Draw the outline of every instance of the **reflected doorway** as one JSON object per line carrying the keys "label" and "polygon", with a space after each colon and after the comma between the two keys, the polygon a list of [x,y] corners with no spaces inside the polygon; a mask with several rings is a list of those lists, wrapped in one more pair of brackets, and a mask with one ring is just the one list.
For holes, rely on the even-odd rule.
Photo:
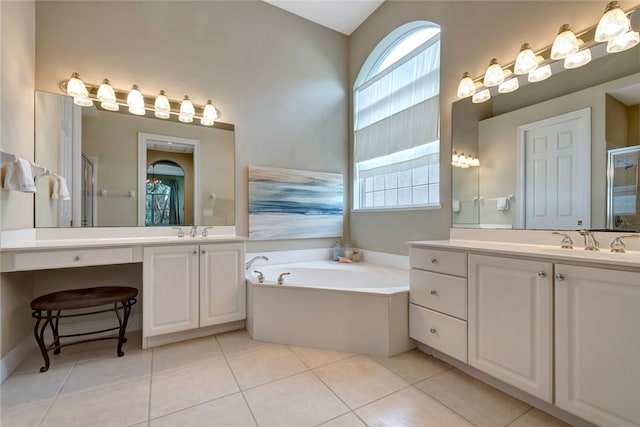
{"label": "reflected doorway", "polygon": [[185,197],[185,173],[183,168],[175,162],[168,160],[160,160],[152,163],[147,172],[145,210],[145,226],[154,226],[184,225],[185,211],[184,213]]}

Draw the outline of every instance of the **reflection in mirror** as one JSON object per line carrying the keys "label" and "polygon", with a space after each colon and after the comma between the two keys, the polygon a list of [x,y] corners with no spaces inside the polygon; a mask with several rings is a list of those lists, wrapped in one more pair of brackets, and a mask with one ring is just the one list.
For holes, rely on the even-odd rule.
{"label": "reflection in mirror", "polygon": [[[233,125],[218,123],[212,128],[147,117],[75,106],[71,97],[43,92],[36,92],[35,161],[51,169],[66,180],[71,196],[70,200],[53,199],[52,182],[46,177],[38,179],[35,206],[35,227],[67,227],[165,225],[175,224],[188,225],[234,225],[234,138]],[[155,177],[171,186],[175,182],[174,199],[168,191],[165,204],[161,196],[156,195],[155,205],[147,195],[147,170],[155,162]],[[178,178],[168,169],[164,169],[169,161],[178,165],[184,172],[184,178]],[[145,134],[160,138],[147,140],[144,150],[140,150],[140,142]],[[157,219],[149,218],[148,206],[154,206]],[[197,149],[188,145],[186,149],[182,141],[198,141]]]}
{"label": "reflection in mirror", "polygon": [[[526,85],[516,92],[500,95],[483,104],[472,104],[468,98],[455,102],[452,107],[452,151],[477,154],[481,162],[476,172],[469,169],[452,168],[452,201],[460,201],[458,210],[452,209],[452,226],[457,227],[544,229],[559,229],[570,230],[586,228],[599,229],[614,228],[608,214],[607,154],[609,149],[639,144],[637,111],[631,101],[624,101],[625,112],[610,99],[637,92],[640,85],[640,45],[625,52],[600,57],[583,67],[558,73],[543,82]],[[544,125],[546,120],[560,119],[584,110],[588,111],[584,120],[591,121],[582,132],[566,132],[559,123],[555,133],[542,134],[533,132],[533,126],[549,132]],[[630,140],[612,145],[623,128],[625,135],[636,135],[635,143]],[[523,142],[529,129],[532,144],[528,153]],[[568,156],[564,150],[575,150],[574,155]],[[552,186],[550,180],[555,176],[557,186]],[[545,151],[547,159],[538,158]],[[627,230],[640,228],[625,226]],[[584,175],[578,177],[581,168]]]}
{"label": "reflection in mirror", "polygon": [[145,226],[185,225],[185,171],[179,164],[169,160],[159,160],[153,162],[146,172],[147,176],[146,183],[145,218]]}

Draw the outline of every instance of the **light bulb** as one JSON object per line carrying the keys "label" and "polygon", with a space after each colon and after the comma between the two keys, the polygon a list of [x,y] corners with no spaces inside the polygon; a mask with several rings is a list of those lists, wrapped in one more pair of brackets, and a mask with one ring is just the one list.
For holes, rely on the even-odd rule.
{"label": "light bulb", "polygon": [[475,103],[481,103],[486,101],[490,99],[491,97],[490,93],[488,89],[485,89],[481,91],[476,93],[472,96],[472,102]]}
{"label": "light bulb", "polygon": [[215,121],[218,117],[218,113],[211,101],[212,100],[208,100],[208,101],[204,108],[203,113],[201,120],[201,124],[205,126],[214,126]]}
{"label": "light bulb", "polygon": [[551,76],[552,72],[551,71],[550,65],[546,65],[538,68],[532,71],[528,74],[528,81],[531,82],[539,82],[544,80]]}
{"label": "light bulb", "polygon": [[465,98],[470,96],[474,94],[476,89],[475,84],[467,71],[463,75],[458,87],[457,94],[458,98]]}
{"label": "light bulb", "polygon": [[480,165],[479,159],[477,158],[478,157],[474,158],[471,164],[471,166],[475,167],[479,167]]}
{"label": "light bulb", "polygon": [[629,31],[630,29],[630,21],[620,7],[619,3],[617,1],[613,1],[608,3],[605,9],[605,12],[601,18],[596,29],[594,41],[601,42],[608,41]]}
{"label": "light bulb", "polygon": [[592,58],[590,49],[586,49],[567,55],[564,61],[564,69],[571,69],[580,67],[590,62]]}
{"label": "light bulb", "polygon": [[459,156],[458,160],[458,164],[462,165],[465,164],[467,159],[463,152]]}
{"label": "light bulb", "polygon": [[529,43],[525,43],[521,46],[521,50],[516,59],[514,70],[514,74],[526,74],[538,67],[538,60],[535,54],[531,49]]}
{"label": "light bulb", "polygon": [[73,100],[74,104],[84,107],[88,107],[93,106],[93,102],[90,98],[86,97],[74,97]]}
{"label": "light bulb", "polygon": [[99,87],[97,93],[97,97],[99,101],[103,102],[112,103],[116,103],[116,98],[114,90],[110,84],[108,79],[103,79],[102,83]]}
{"label": "light bulb", "polygon": [[485,76],[483,82],[483,86],[488,87],[496,86],[504,81],[504,73],[496,58],[493,58],[490,62],[490,64],[485,73]]}
{"label": "light bulb", "polygon": [[606,49],[608,53],[617,53],[631,48],[637,45],[640,41],[640,34],[631,30],[608,41]]}
{"label": "light bulb", "polygon": [[67,94],[75,98],[88,98],[88,90],[83,82],[80,78],[78,73],[74,72],[71,77],[67,83]]}
{"label": "light bulb", "polygon": [[144,100],[143,96],[139,90],[138,86],[134,84],[127,97],[127,104],[129,107],[129,112],[136,115],[145,115],[145,109]]}
{"label": "light bulb", "polygon": [[161,119],[170,119],[170,103],[168,99],[165,94],[165,90],[160,90],[159,94],[156,98],[154,105],[155,112],[155,116]]}
{"label": "light bulb", "polygon": [[509,93],[514,91],[518,89],[519,87],[519,82],[517,77],[514,77],[501,83],[498,88],[499,93]]}
{"label": "light bulb", "polygon": [[568,24],[563,24],[560,28],[559,32],[552,46],[551,54],[550,55],[551,59],[556,60],[565,58],[569,54],[577,52],[579,48],[579,44],[578,40]]}
{"label": "light bulb", "polygon": [[180,109],[179,121],[186,123],[191,123],[195,114],[195,110],[193,104],[190,99],[188,95],[185,95],[184,99],[181,104]]}

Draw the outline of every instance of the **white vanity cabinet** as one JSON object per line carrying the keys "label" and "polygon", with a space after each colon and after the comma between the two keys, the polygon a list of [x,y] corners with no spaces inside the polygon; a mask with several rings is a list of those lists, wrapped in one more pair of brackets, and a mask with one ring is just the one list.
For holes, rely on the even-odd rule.
{"label": "white vanity cabinet", "polygon": [[245,319],[246,315],[246,308],[245,286],[243,273],[244,243],[221,243],[217,244],[153,247],[144,248],[143,273],[143,336],[147,337],[183,331]]}
{"label": "white vanity cabinet", "polygon": [[466,253],[411,247],[410,252],[410,308],[409,333],[410,337],[461,361],[467,362],[467,278],[467,257]]}
{"label": "white vanity cabinet", "polygon": [[469,266],[468,283],[469,300],[468,333],[468,364],[545,401],[552,402],[552,364],[553,298],[552,287],[553,267],[551,263],[519,259],[469,254],[468,259]]}
{"label": "white vanity cabinet", "polygon": [[556,406],[601,426],[640,426],[640,273],[633,272],[557,264],[555,286]]}

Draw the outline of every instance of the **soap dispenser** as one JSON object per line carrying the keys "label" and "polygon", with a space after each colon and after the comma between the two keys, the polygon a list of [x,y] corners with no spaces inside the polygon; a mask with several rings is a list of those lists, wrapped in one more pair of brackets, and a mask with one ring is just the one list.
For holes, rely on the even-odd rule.
{"label": "soap dispenser", "polygon": [[332,260],[335,261],[339,261],[339,260],[341,253],[341,249],[340,242],[336,242],[332,250]]}

